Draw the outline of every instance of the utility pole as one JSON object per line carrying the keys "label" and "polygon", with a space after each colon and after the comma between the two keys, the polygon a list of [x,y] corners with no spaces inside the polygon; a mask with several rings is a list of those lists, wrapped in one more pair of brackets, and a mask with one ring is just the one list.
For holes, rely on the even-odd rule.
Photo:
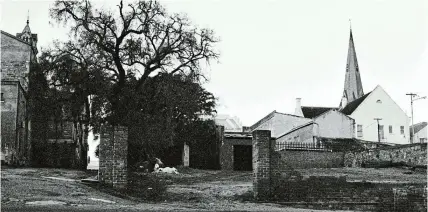
{"label": "utility pole", "polygon": [[413,97],[417,97],[419,96],[415,93],[409,93],[405,94],[410,96],[411,104],[411,111],[412,127],[411,125],[412,131],[412,135],[409,142],[414,143],[414,123],[413,106],[413,102],[420,99],[425,99],[426,97],[426,96],[413,99],[415,98]]}
{"label": "utility pole", "polygon": [[377,121],[377,125],[378,137],[378,141],[380,144],[381,140],[380,131],[380,126],[379,121],[383,119],[380,118],[375,118],[373,119]]}

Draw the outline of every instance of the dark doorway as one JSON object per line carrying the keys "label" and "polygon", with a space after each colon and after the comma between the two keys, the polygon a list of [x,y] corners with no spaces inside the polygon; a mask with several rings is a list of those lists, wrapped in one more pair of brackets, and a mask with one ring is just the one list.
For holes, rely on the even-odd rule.
{"label": "dark doorway", "polygon": [[234,164],[233,163],[234,169],[234,170],[239,171],[251,171],[252,169],[252,146],[250,145],[234,145],[233,148],[234,156],[233,160]]}

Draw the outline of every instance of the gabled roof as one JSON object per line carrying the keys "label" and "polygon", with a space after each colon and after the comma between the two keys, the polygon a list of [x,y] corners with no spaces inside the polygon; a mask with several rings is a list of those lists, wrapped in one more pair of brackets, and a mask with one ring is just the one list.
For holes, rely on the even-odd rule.
{"label": "gabled roof", "polygon": [[251,126],[250,125],[250,130],[252,131],[258,127],[262,124],[266,122],[275,116],[275,114],[277,114],[282,115],[295,117],[305,119],[305,117],[297,116],[298,115],[284,113],[278,112],[275,110],[273,111],[267,115],[257,122]]}
{"label": "gabled roof", "polygon": [[349,103],[341,110],[339,111],[347,115],[351,115],[358,107],[366,98],[371,92],[369,92],[361,97]]}
{"label": "gabled roof", "polygon": [[14,39],[30,46],[32,45],[29,43],[24,40],[23,40],[18,37],[8,33],[4,31],[0,30],[0,31],[2,34]]}
{"label": "gabled roof", "polygon": [[272,137],[276,137],[283,134],[296,127],[311,121],[313,120],[307,118],[291,114],[281,113],[274,110],[274,111],[270,113],[252,126],[250,130],[253,131],[257,129],[269,130],[271,131],[271,135]]}
{"label": "gabled roof", "polygon": [[273,111],[254,124],[251,127],[250,125],[250,130],[252,131],[262,124],[270,119],[275,115],[276,111],[275,109],[274,111]]}
{"label": "gabled roof", "polygon": [[279,136],[278,136],[277,140],[278,139],[295,131],[302,128],[307,126],[312,125],[316,122],[313,121],[308,122],[306,123],[293,128],[290,130]]}
{"label": "gabled roof", "polygon": [[301,107],[304,117],[307,118],[314,118],[330,110],[334,109],[338,109],[339,108],[331,107],[317,107],[303,106]]}
{"label": "gabled roof", "polygon": [[413,132],[412,127],[414,127],[414,132],[417,133],[421,130],[427,126],[427,122],[420,122],[422,123],[418,123],[413,125],[409,127],[410,135],[413,136]]}

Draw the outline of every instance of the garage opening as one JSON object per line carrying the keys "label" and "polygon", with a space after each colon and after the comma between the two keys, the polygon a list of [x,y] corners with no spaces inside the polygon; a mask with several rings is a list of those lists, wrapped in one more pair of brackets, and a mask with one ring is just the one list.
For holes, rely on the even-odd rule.
{"label": "garage opening", "polygon": [[252,171],[252,146],[250,145],[234,145],[233,148],[234,155],[233,160],[234,171]]}

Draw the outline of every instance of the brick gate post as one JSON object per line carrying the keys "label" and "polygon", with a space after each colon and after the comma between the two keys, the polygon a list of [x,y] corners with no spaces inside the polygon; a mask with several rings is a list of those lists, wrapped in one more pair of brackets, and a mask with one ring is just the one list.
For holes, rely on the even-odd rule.
{"label": "brick gate post", "polygon": [[254,197],[258,200],[266,200],[270,198],[272,189],[271,188],[271,147],[273,144],[271,141],[271,132],[268,130],[257,130],[252,132],[253,156],[252,158],[253,162],[253,187]]}
{"label": "brick gate post", "polygon": [[99,158],[99,181],[104,184],[112,186],[114,188],[125,188],[127,184],[128,176],[127,168],[128,142],[128,132],[126,127],[118,126],[110,126],[104,125],[101,129],[100,147]]}

